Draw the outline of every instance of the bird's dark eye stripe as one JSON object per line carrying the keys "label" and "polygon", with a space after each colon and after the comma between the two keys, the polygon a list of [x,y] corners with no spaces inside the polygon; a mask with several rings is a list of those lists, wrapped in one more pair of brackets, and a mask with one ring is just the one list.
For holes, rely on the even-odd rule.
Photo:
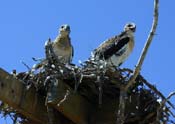
{"label": "bird's dark eye stripe", "polygon": [[61,28],[64,28],[64,26],[61,26]]}

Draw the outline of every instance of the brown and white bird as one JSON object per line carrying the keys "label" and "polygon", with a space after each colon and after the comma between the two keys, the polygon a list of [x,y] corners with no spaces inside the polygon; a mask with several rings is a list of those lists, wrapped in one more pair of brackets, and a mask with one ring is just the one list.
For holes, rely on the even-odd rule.
{"label": "brown and white bird", "polygon": [[[59,33],[55,40],[52,43],[50,40],[45,43],[45,47],[46,46],[49,44],[47,43],[51,44],[54,54],[57,58],[58,61],[65,64],[70,64],[72,60],[74,52],[73,50],[73,46],[71,44],[71,39],[69,35],[71,31],[69,25],[65,24],[66,25],[62,25],[59,29]],[[37,69],[41,68],[49,62],[45,59],[42,60],[40,60],[40,63],[34,65],[32,69],[34,70]]]}
{"label": "brown and white bird", "polygon": [[52,43],[52,45],[54,53],[60,62],[65,63],[71,63],[73,56],[73,46],[71,44],[71,39],[69,35],[71,31],[70,28],[70,26],[66,24],[64,25],[62,25],[59,29],[59,34],[56,38]]}
{"label": "brown and white bird", "polygon": [[93,54],[95,59],[100,60],[98,59],[106,61],[107,65],[107,66],[114,67],[119,67],[128,57],[132,51],[134,46],[134,33],[136,30],[136,25],[133,23],[127,23],[124,27],[124,31],[120,33],[120,34],[109,39],[108,39],[101,44],[98,48],[94,50]]}

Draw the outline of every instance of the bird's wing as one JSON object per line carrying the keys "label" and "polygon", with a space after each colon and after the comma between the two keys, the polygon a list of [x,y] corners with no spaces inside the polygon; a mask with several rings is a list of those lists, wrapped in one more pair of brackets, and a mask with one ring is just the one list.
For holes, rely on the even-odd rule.
{"label": "bird's wing", "polygon": [[121,52],[122,48],[129,42],[130,38],[130,37],[127,36],[125,32],[123,32],[119,35],[114,37],[107,40],[102,44],[94,51],[94,55],[99,57],[100,59],[104,58],[102,59],[107,59],[111,57],[111,56],[120,52]]}
{"label": "bird's wing", "polygon": [[70,61],[71,63],[74,56],[74,48],[71,44],[71,54]]}

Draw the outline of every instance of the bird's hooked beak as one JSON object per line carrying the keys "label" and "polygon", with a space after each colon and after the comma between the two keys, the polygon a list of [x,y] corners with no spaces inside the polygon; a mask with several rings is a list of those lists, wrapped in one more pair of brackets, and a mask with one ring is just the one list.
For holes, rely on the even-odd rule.
{"label": "bird's hooked beak", "polygon": [[59,30],[60,34],[65,35],[69,35],[71,31],[70,30],[70,26],[66,24],[64,25],[62,25]]}

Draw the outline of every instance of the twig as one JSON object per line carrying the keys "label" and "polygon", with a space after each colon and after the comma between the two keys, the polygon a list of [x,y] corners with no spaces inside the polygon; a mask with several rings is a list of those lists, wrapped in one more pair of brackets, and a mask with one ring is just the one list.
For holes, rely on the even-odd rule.
{"label": "twig", "polygon": [[[160,112],[161,114],[164,110],[162,109],[164,108],[166,103],[171,97],[175,95],[175,92],[171,92],[173,93],[170,93],[168,97],[161,102],[160,106],[157,110],[157,118],[156,119],[157,123],[159,123],[160,117]],[[170,113],[172,112],[168,109],[168,110]],[[174,116],[174,114],[171,115]]]}
{"label": "twig", "polygon": [[173,118],[175,118],[175,114],[170,110],[167,111],[172,115]]}
{"label": "twig", "polygon": [[162,101],[162,106],[164,106],[167,101],[173,96],[175,95],[175,92],[171,92],[167,98],[163,100],[165,101]]}
{"label": "twig", "polygon": [[44,60],[44,58],[38,58],[32,57],[32,60],[36,62],[39,61],[40,62]]}
{"label": "twig", "polygon": [[68,90],[67,89],[65,96],[64,94],[64,98],[62,100],[61,99],[57,105],[58,106],[59,106],[67,100],[69,95],[70,95],[70,91]]}
{"label": "twig", "polygon": [[158,10],[159,0],[155,0],[154,3],[154,16],[151,30],[145,45],[142,51],[142,53],[139,59],[135,69],[134,72],[133,76],[131,78],[125,88],[125,91],[127,91],[129,87],[131,87],[135,82],[135,80],[141,69],[141,67],[145,58],[146,55],[149,47],[151,43],[157,27],[158,19]]}
{"label": "twig", "polygon": [[[168,102],[171,97],[175,95],[175,92],[171,92],[173,93],[170,93],[168,97],[162,101],[161,106],[160,104],[160,109],[163,109],[164,105],[165,107],[166,102]],[[171,113],[170,109],[169,112]],[[174,116],[173,113],[172,116]]]}
{"label": "twig", "polygon": [[31,69],[24,61],[22,61],[20,62],[28,69],[29,72]]}
{"label": "twig", "polygon": [[[149,83],[144,79],[142,78],[143,79],[143,83],[146,85],[152,90],[159,96],[164,100],[165,99],[167,98],[161,93],[161,92],[157,90],[157,88],[153,86],[153,85]],[[174,109],[175,109],[174,105],[169,101],[167,101],[168,104]]]}

